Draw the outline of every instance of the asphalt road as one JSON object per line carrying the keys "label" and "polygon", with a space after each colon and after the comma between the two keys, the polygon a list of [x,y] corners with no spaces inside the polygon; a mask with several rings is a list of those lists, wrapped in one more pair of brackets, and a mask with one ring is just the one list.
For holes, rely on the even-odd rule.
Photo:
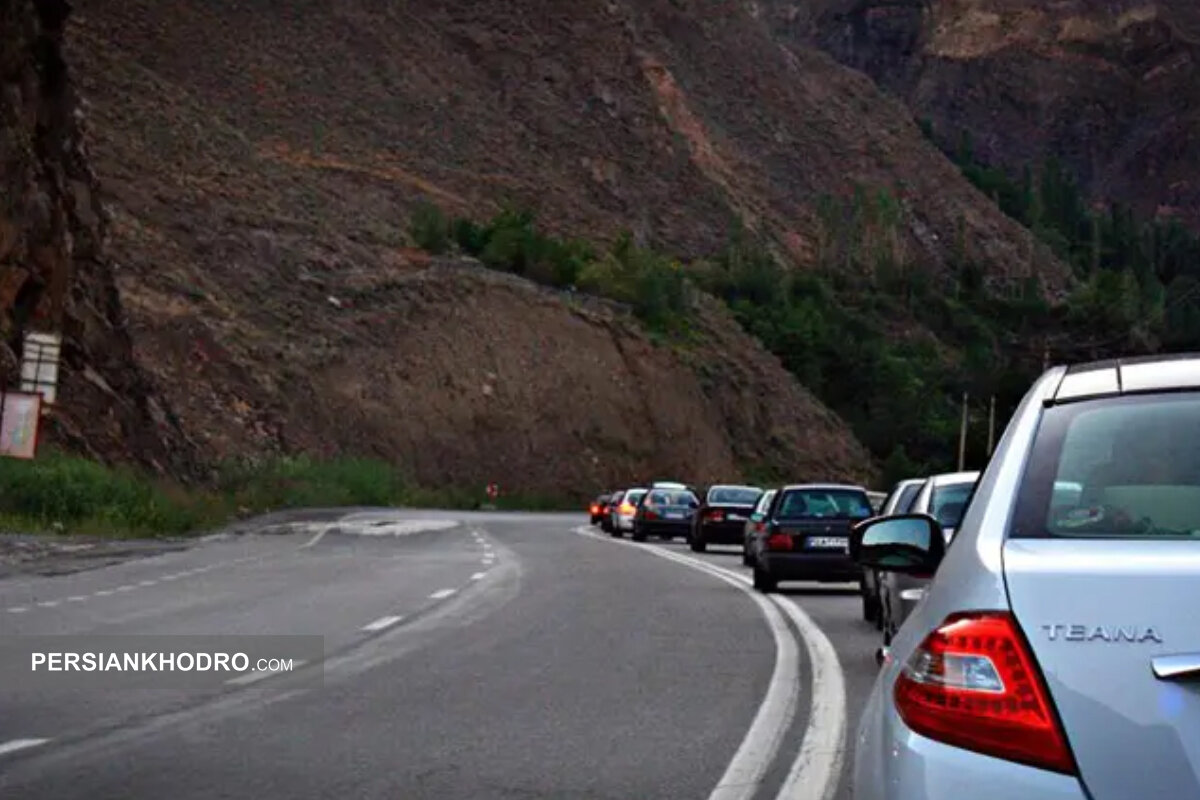
{"label": "asphalt road", "polygon": [[753,593],[735,550],[694,555],[680,542],[637,545],[599,535],[578,515],[362,511],[352,514],[284,515],[271,520],[270,534],[246,531],[173,552],[70,575],[0,579],[0,635],[313,634],[324,636],[324,660],[299,669],[211,687],[99,691],[75,684],[31,687],[20,673],[0,680],[0,797],[138,800],[145,798],[703,798],[731,800],[784,796],[820,800],[853,796],[846,776],[859,709],[874,677],[875,632],[861,621],[854,589],[797,585],[768,600]]}

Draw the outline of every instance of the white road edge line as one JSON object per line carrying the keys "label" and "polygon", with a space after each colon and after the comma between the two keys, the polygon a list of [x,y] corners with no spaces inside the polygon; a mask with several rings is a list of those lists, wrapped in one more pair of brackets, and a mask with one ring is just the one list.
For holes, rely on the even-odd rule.
{"label": "white road edge line", "polygon": [[482,572],[478,572],[471,575],[470,580],[475,581],[481,580],[486,577],[486,573]]}
{"label": "white road edge line", "polygon": [[363,631],[367,631],[374,632],[382,630],[391,626],[403,620],[403,616],[385,616],[370,623],[362,628]]}
{"label": "white road edge line", "polygon": [[316,545],[326,534],[331,528],[335,527],[335,524],[327,524],[309,540],[309,541],[302,545],[301,545],[299,549],[307,549]]}
{"label": "white road edge line", "polygon": [[0,744],[0,755],[6,754],[38,746],[45,744],[52,740],[45,738],[28,738],[26,739],[15,739]]}
{"label": "white road edge line", "polygon": [[447,598],[457,593],[458,589],[442,589],[429,595],[430,599],[438,600]]}
{"label": "white road edge line", "polygon": [[[836,794],[841,775],[847,725],[844,675],[836,649],[824,633],[795,601],[788,597],[773,595],[773,599],[791,619],[804,640],[812,671],[812,698],[807,728],[798,754],[775,800],[828,800]],[[749,577],[726,568],[700,562],[747,585],[753,585]],[[659,545],[650,545],[648,549],[659,550],[678,560],[699,560],[667,550]]]}
{"label": "white road edge line", "polygon": [[[242,686],[252,684],[279,674],[285,674],[284,670],[272,670],[270,671],[253,672],[225,681],[226,684]],[[292,671],[296,671],[307,663],[305,660],[292,660]]]}
{"label": "white road edge line", "polygon": [[799,687],[799,648],[794,635],[787,627],[779,607],[755,592],[735,573],[727,574],[719,567],[654,546],[646,547],[594,534],[587,527],[574,530],[577,534],[598,540],[640,549],[704,573],[730,584],[750,597],[759,607],[771,630],[776,648],[775,666],[766,692],[749,730],[708,800],[747,800],[755,796],[767,771],[774,760],[795,717]]}

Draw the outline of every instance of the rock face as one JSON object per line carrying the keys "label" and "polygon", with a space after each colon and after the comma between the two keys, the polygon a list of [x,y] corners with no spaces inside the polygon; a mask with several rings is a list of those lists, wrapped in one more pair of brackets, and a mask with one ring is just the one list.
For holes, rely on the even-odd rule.
{"label": "rock face", "polygon": [[15,386],[19,378],[18,360],[23,336],[29,330],[61,331],[64,336],[64,365],[59,391],[60,402],[44,429],[52,442],[107,458],[141,461],[180,475],[189,475],[192,462],[188,444],[134,361],[110,264],[104,259],[105,217],[84,141],[82,112],[62,52],[62,38],[70,8],[64,0],[0,0],[0,331],[0,368],[5,386]]}
{"label": "rock face", "polygon": [[778,38],[791,46],[819,45],[843,64],[862,71],[909,105],[915,117],[930,119],[946,144],[953,146],[963,130],[971,135],[976,152],[989,162],[1018,170],[1052,156],[1067,164],[1098,203],[1116,201],[1132,205],[1141,215],[1168,214],[1200,228],[1200,6],[1190,0],[1112,0],[1102,3],[1072,0],[1050,4],[1028,0],[827,0],[803,4],[779,0],[767,0],[767,16]]}

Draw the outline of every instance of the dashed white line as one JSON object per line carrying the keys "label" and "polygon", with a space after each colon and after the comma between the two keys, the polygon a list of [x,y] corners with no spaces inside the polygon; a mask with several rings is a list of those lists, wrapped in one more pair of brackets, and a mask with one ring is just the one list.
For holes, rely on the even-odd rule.
{"label": "dashed white line", "polygon": [[24,739],[15,739],[0,744],[0,755],[6,754],[38,746],[42,745],[50,741],[50,739],[42,738],[28,738]]}
{"label": "dashed white line", "polygon": [[402,621],[403,616],[385,616],[370,623],[362,628],[362,630],[374,632],[382,630]]}
{"label": "dashed white line", "polygon": [[158,581],[156,580],[144,580],[139,582],[139,586],[147,587],[157,585]]}
{"label": "dashed white line", "polygon": [[71,596],[67,598],[67,602],[73,602],[77,603],[82,602],[86,602],[88,598],[84,596],[77,595],[75,596]]}
{"label": "dashed white line", "polygon": [[11,607],[7,609],[7,613],[18,614],[28,612],[28,608],[23,606],[18,606],[16,607]]}
{"label": "dashed white line", "polygon": [[132,591],[137,587],[133,585],[123,585],[118,587],[113,591],[120,592],[125,592]]}
{"label": "dashed white line", "polygon": [[442,589],[435,592],[430,595],[430,599],[438,600],[447,598],[457,593],[458,589]]}
{"label": "dashed white line", "polygon": [[[272,670],[270,671],[253,672],[225,681],[226,684],[242,686],[252,684],[266,679],[283,672],[282,670]],[[303,660],[293,660],[292,665],[293,671],[308,663]]]}
{"label": "dashed white line", "polygon": [[484,579],[486,577],[486,573],[482,572],[478,572],[473,574],[472,574],[470,578],[472,581],[476,581]]}
{"label": "dashed white line", "polygon": [[104,597],[112,595],[114,593],[113,590],[99,590],[94,593],[94,596],[100,597]]}
{"label": "dashed white line", "polygon": [[43,601],[36,604],[40,607],[49,608],[57,607],[59,605],[59,601]]}

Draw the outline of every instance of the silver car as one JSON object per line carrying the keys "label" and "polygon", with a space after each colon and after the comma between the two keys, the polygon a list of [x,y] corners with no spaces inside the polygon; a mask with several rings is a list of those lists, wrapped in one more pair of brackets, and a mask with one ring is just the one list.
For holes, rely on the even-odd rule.
{"label": "silver car", "polygon": [[[938,474],[925,480],[908,509],[908,513],[930,514],[940,524],[947,544],[951,541],[960,522],[979,476],[978,471]],[[889,645],[896,632],[922,597],[928,582],[926,577],[887,572],[879,574],[879,627],[883,634],[883,645]]]}
{"label": "silver car", "polygon": [[858,727],[853,781],[856,800],[1119,800],[1200,797],[1200,615],[1194,611],[1200,595],[1200,357],[1119,360],[1048,371],[1027,394],[1002,437],[949,550],[937,521],[924,514],[868,520],[852,532],[851,549],[861,564],[899,573],[937,573],[925,596],[899,631],[885,658]]}

